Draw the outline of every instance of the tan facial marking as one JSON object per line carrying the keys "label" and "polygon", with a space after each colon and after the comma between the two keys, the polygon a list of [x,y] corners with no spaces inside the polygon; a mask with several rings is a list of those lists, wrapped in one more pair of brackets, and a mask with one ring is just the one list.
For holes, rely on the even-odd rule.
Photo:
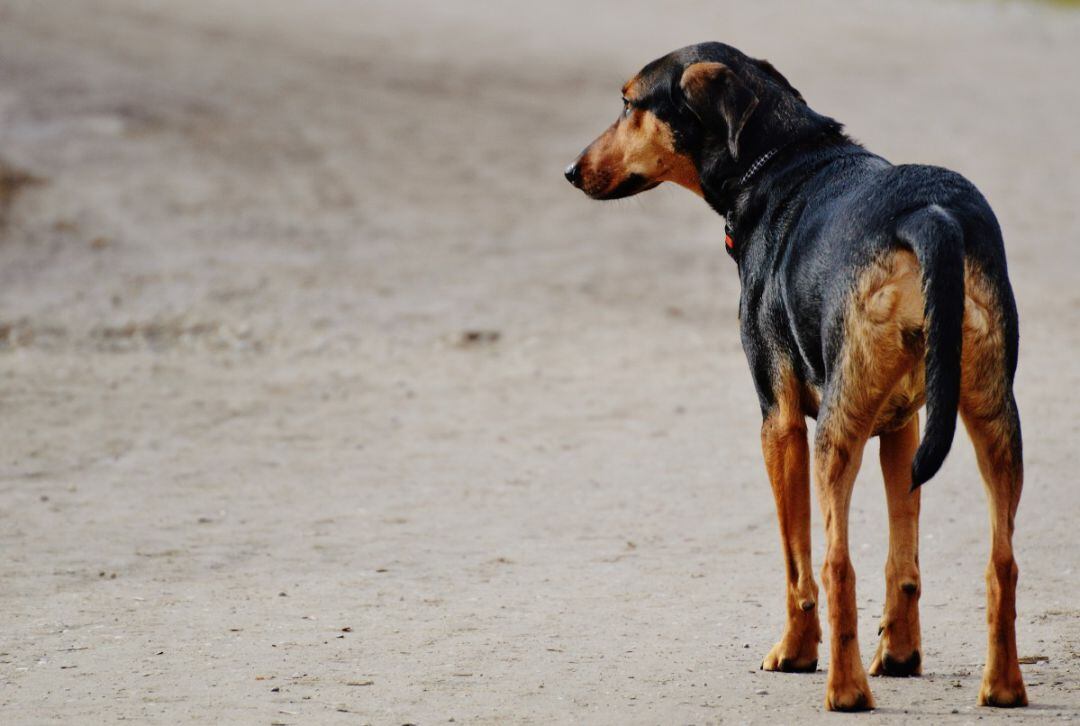
{"label": "tan facial marking", "polygon": [[[648,110],[632,108],[629,115],[625,114],[586,149],[580,161],[584,190],[590,195],[601,196],[612,191],[632,175],[642,177],[651,187],[667,180],[676,183],[702,195],[696,168],[689,157],[676,151],[672,129]],[[624,94],[633,93],[632,81],[624,89]]]}

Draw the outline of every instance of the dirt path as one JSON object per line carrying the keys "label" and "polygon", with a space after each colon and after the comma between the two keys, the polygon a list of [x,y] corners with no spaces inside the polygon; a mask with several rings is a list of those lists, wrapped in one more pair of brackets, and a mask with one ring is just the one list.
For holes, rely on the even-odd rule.
{"label": "dirt path", "polygon": [[[983,495],[965,436],[923,496],[924,678],[874,681],[877,723],[1080,720],[1080,589],[1077,568],[1080,282],[1080,13],[1024,3],[742,3],[568,2],[486,4],[272,0],[0,2],[0,164],[41,180],[14,195],[0,242],[0,722],[85,723],[787,723],[820,719],[825,675],[767,675],[756,668],[782,628],[782,568],[771,499],[758,452],[756,404],[735,329],[736,276],[721,246],[722,220],[674,188],[623,204],[590,204],[561,180],[560,168],[617,113],[619,84],[646,61],[686,42],[717,38],[774,61],[818,109],[844,120],[855,136],[891,159],[942,163],[970,176],[994,204],[1006,233],[1024,333],[1018,395],[1026,432],[1027,487],[1018,522],[1020,648],[1033,708],[1007,715],[974,707],[984,649],[982,576],[988,541]],[[871,450],[852,509],[864,661],[875,648],[886,538],[883,493]]]}

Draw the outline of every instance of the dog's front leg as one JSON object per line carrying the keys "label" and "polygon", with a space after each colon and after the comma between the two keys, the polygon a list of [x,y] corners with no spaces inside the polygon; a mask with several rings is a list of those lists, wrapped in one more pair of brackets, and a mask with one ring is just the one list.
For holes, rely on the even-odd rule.
{"label": "dog's front leg", "polygon": [[818,589],[812,574],[810,528],[809,456],[805,418],[797,406],[798,401],[782,400],[766,415],[761,432],[763,453],[776,504],[786,568],[786,599],[787,621],[783,635],[764,659],[761,666],[764,670],[790,672],[812,672],[816,670],[821,632],[817,605]]}
{"label": "dog's front leg", "polygon": [[889,550],[885,573],[886,587],[884,612],[879,630],[881,639],[869,672],[875,676],[907,676],[921,674],[921,642],[919,612],[920,576],[918,561],[918,533],[921,490],[911,491],[912,475],[912,461],[919,443],[918,417],[912,417],[902,428],[880,435],[880,460],[886,490],[889,518]]}
{"label": "dog's front leg", "polygon": [[860,465],[866,437],[851,433],[853,428],[843,412],[835,410],[819,417],[815,448],[815,481],[826,527],[827,547],[822,579],[827,593],[831,641],[830,658],[825,701],[828,710],[856,711],[874,708],[874,702],[860,657],[858,641],[855,572],[850,559],[848,536],[849,508],[854,481]]}

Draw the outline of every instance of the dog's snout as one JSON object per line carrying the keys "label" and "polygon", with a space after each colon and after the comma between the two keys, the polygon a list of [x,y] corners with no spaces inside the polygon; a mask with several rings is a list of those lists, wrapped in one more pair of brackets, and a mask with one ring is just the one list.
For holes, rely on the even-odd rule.
{"label": "dog's snout", "polygon": [[574,186],[581,189],[581,171],[578,161],[574,161],[564,169],[564,175],[569,182]]}

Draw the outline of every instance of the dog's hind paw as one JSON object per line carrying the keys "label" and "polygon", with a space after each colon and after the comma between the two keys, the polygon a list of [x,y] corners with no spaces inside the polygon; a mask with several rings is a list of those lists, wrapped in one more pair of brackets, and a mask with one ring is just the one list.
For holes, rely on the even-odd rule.
{"label": "dog's hind paw", "polygon": [[851,683],[843,686],[834,686],[830,684],[826,691],[825,704],[826,710],[850,712],[871,710],[875,708],[875,703],[868,686],[861,686],[855,683]]}
{"label": "dog's hind paw", "polygon": [[980,691],[978,702],[980,706],[985,706],[1003,708],[1023,707],[1028,705],[1026,691],[1022,681],[1014,685],[994,684],[984,681]]}

